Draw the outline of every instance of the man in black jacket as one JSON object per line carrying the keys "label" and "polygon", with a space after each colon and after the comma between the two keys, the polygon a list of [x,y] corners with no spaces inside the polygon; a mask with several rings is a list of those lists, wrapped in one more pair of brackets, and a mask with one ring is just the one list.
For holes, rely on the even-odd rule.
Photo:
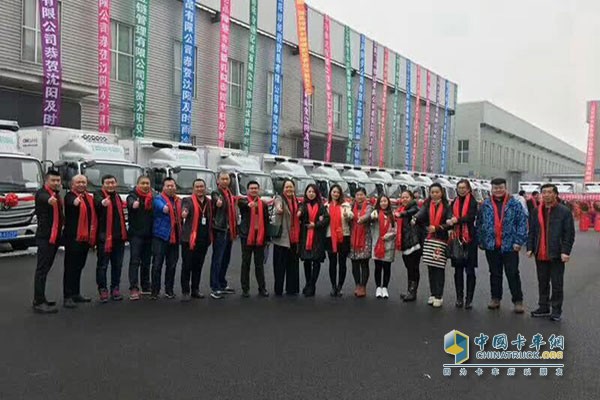
{"label": "man in black jacket", "polygon": [[128,221],[129,225],[128,234],[130,245],[130,257],[129,268],[130,294],[129,299],[133,301],[140,299],[140,281],[141,283],[141,295],[151,295],[150,276],[150,271],[152,251],[153,207],[153,195],[151,187],[151,182],[149,176],[139,176],[136,187],[127,197]]}
{"label": "man in black jacket", "polygon": [[61,178],[58,172],[51,170],[46,174],[44,187],[37,191],[35,195],[35,213],[38,219],[38,225],[36,233],[37,257],[37,265],[34,280],[34,295],[33,306],[34,312],[45,314],[57,312],[56,303],[46,299],[45,294],[46,280],[48,274],[52,267],[61,239],[63,223],[64,219],[63,214],[63,204],[59,192],[61,188]]}
{"label": "man in black jacket", "polygon": [[[546,184],[541,187],[542,195],[542,203],[533,213],[530,217],[530,231],[527,256],[531,257],[535,255],[536,261],[539,290],[539,308],[531,313],[532,317],[549,317],[554,321],[561,320],[563,297],[563,282],[565,267],[565,263],[569,262],[571,253],[575,238],[575,230],[573,216],[569,209],[558,202],[558,191],[556,186],[552,184]],[[552,288],[552,294],[550,299],[550,284]]]}
{"label": "man in black jacket", "polygon": [[538,207],[540,203],[540,195],[538,191],[533,191],[531,194],[530,198],[526,200],[528,211],[529,216],[531,216]]}

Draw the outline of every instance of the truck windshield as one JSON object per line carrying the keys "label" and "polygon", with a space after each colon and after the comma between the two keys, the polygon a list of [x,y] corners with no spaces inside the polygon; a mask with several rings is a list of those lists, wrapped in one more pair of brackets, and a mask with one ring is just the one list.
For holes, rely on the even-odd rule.
{"label": "truck windshield", "polygon": [[311,178],[305,178],[299,179],[295,178],[293,179],[296,184],[296,196],[304,196],[304,193],[308,185],[316,183],[314,182],[316,181]]}
{"label": "truck windshield", "polygon": [[249,182],[254,181],[258,182],[260,186],[260,194],[263,196],[274,196],[274,190],[273,183],[270,176],[266,175],[254,174],[240,174],[239,179],[240,195],[247,195],[247,186]]}
{"label": "truck windshield", "polygon": [[351,195],[350,194],[350,191],[349,186],[347,182],[343,180],[336,180],[331,182],[333,183],[331,184],[337,184],[341,186],[344,194],[347,196]]}
{"label": "truck windshield", "polygon": [[177,173],[172,172],[173,179],[177,182],[178,194],[187,195],[192,194],[193,182],[197,179],[203,179],[206,184],[206,193],[210,193],[215,190],[217,186],[215,176],[211,171],[206,171],[190,169],[183,169]]}
{"label": "truck windshield", "polygon": [[0,192],[4,193],[9,192],[34,192],[41,188],[43,180],[42,175],[42,170],[40,164],[34,160],[8,157],[1,160],[2,166],[0,170]]}
{"label": "truck windshield", "polygon": [[112,175],[116,177],[118,185],[117,188],[117,192],[121,194],[126,194],[135,187],[138,177],[144,173],[142,168],[134,165],[97,163],[87,167],[84,172],[88,179],[89,190],[100,190],[102,186],[102,177],[106,175]]}
{"label": "truck windshield", "polygon": [[600,184],[595,184],[586,184],[585,187],[585,192],[588,193],[600,193]]}

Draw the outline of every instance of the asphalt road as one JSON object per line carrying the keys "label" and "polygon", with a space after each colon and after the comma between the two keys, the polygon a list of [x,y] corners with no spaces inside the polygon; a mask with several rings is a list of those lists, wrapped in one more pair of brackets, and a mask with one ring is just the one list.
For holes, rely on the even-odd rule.
{"label": "asphalt road", "polygon": [[[398,261],[394,264],[390,289],[392,297],[388,301],[375,299],[373,277],[369,281],[369,297],[361,300],[349,296],[353,289],[349,270],[343,299],[330,299],[327,268],[322,269],[316,298],[242,298],[237,294],[220,301],[205,299],[185,304],[175,300],[110,303],[104,305],[94,302],[75,310],[61,309],[57,315],[35,315],[30,308],[35,257],[32,252],[15,255],[3,254],[0,259],[0,399],[179,399],[470,399],[600,399],[600,382],[596,371],[600,366],[598,294],[600,290],[599,234],[578,234],[573,260],[566,272],[564,319],[559,323],[512,314],[506,282],[503,309],[494,313],[485,308],[490,295],[487,267],[481,256],[474,310],[454,309],[454,287],[451,267],[447,271],[445,306],[441,309],[432,309],[425,304],[428,295],[426,269],[422,267],[422,282],[418,302],[406,305],[400,301],[399,292],[404,289],[406,278],[404,267]],[[482,332],[490,336],[506,332],[511,339],[521,332],[529,341],[535,333],[565,335],[565,376],[537,376],[527,377],[519,370],[516,377],[492,376],[489,371],[479,378],[471,369],[467,377],[443,377],[442,364],[454,362],[443,350],[443,335],[455,328],[473,337]],[[526,306],[530,310],[536,307],[537,293],[535,270],[532,261],[522,258],[521,269]],[[62,252],[49,277],[48,298],[60,299],[62,276]],[[95,256],[91,255],[83,277],[84,294],[95,295],[94,273]],[[239,290],[239,244],[235,247],[229,281]],[[206,294],[209,268],[204,266],[202,288]],[[267,279],[271,289],[273,278],[269,261]],[[125,268],[122,288],[127,288]]]}

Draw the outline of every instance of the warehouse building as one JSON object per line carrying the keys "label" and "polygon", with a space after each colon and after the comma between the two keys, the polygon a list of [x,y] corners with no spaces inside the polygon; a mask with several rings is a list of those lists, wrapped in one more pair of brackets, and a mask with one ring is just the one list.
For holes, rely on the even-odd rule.
{"label": "warehouse building", "polygon": [[[40,25],[37,0],[1,0],[0,5],[0,90],[0,119],[17,119],[22,126],[42,125],[41,100],[42,78]],[[62,126],[94,130],[98,129],[98,75],[97,2],[60,0],[61,49],[63,72]],[[178,139],[181,83],[182,2],[175,0],[151,0],[150,5],[146,137]],[[202,0],[197,3],[196,20],[196,74],[192,115],[193,143],[215,145],[217,140],[218,55],[219,51],[219,0]],[[111,130],[122,137],[130,136],[133,124],[134,89],[133,85],[135,2],[131,0],[111,0],[112,43],[111,104]],[[258,17],[259,27],[258,54],[252,123],[252,152],[269,152],[275,42],[276,0],[260,0]],[[299,157],[302,153],[302,114],[303,92],[298,51],[294,0],[285,0],[284,68],[280,154]],[[234,0],[232,5],[231,46],[229,54],[228,123],[225,145],[236,149],[242,145],[248,40],[249,0]],[[322,159],[325,153],[327,128],[325,73],[323,54],[323,13],[308,8],[308,32],[313,76],[314,94],[310,99],[311,121],[311,158]],[[344,61],[344,25],[332,19],[331,32],[333,65],[334,137],[332,157],[334,161],[344,161],[349,129],[346,118],[347,103]],[[390,48],[390,64],[388,80],[386,162],[394,151],[394,167],[403,167],[403,152],[406,135],[406,57],[401,57],[397,146],[393,149],[391,145],[395,53]],[[431,153],[437,156],[432,170],[439,170],[440,142],[444,111],[444,79],[431,72],[431,117],[428,129],[437,139],[430,144]],[[363,160],[366,160],[369,130],[373,41],[367,38],[366,55],[365,118],[362,138]],[[426,68],[421,77],[421,125],[417,165],[421,165],[425,117]],[[457,86],[450,82],[448,133],[451,139],[453,133]],[[355,71],[359,69],[359,33],[351,31],[352,64]],[[380,117],[383,77],[383,42],[379,47],[378,100]],[[355,115],[359,75],[354,73],[353,100]],[[412,103],[416,92],[416,64],[412,63]],[[435,95],[438,78],[442,87],[438,102]],[[437,130],[434,124],[434,114],[437,107],[440,116]],[[410,118],[414,118],[414,103]]]}

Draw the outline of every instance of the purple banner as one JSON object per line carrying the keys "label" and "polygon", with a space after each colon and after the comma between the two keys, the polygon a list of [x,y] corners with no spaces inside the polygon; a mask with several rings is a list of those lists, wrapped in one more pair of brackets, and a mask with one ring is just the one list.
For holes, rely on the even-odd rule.
{"label": "purple banner", "polygon": [[309,101],[310,103],[310,96],[306,93],[304,93],[303,108],[303,158],[310,158],[310,140],[311,126],[310,117],[311,119]]}
{"label": "purple banner", "polygon": [[377,128],[377,79],[378,57],[378,47],[376,42],[373,42],[373,53],[372,76],[372,87],[371,100],[370,121],[369,138],[368,147],[368,158],[369,166],[373,166],[373,148],[375,137],[375,132]]}
{"label": "purple banner", "polygon": [[52,126],[60,126],[60,112],[62,72],[60,44],[60,32],[58,14],[58,0],[39,0],[40,24],[42,48],[43,76],[43,91],[42,95],[43,99],[43,125]]}

